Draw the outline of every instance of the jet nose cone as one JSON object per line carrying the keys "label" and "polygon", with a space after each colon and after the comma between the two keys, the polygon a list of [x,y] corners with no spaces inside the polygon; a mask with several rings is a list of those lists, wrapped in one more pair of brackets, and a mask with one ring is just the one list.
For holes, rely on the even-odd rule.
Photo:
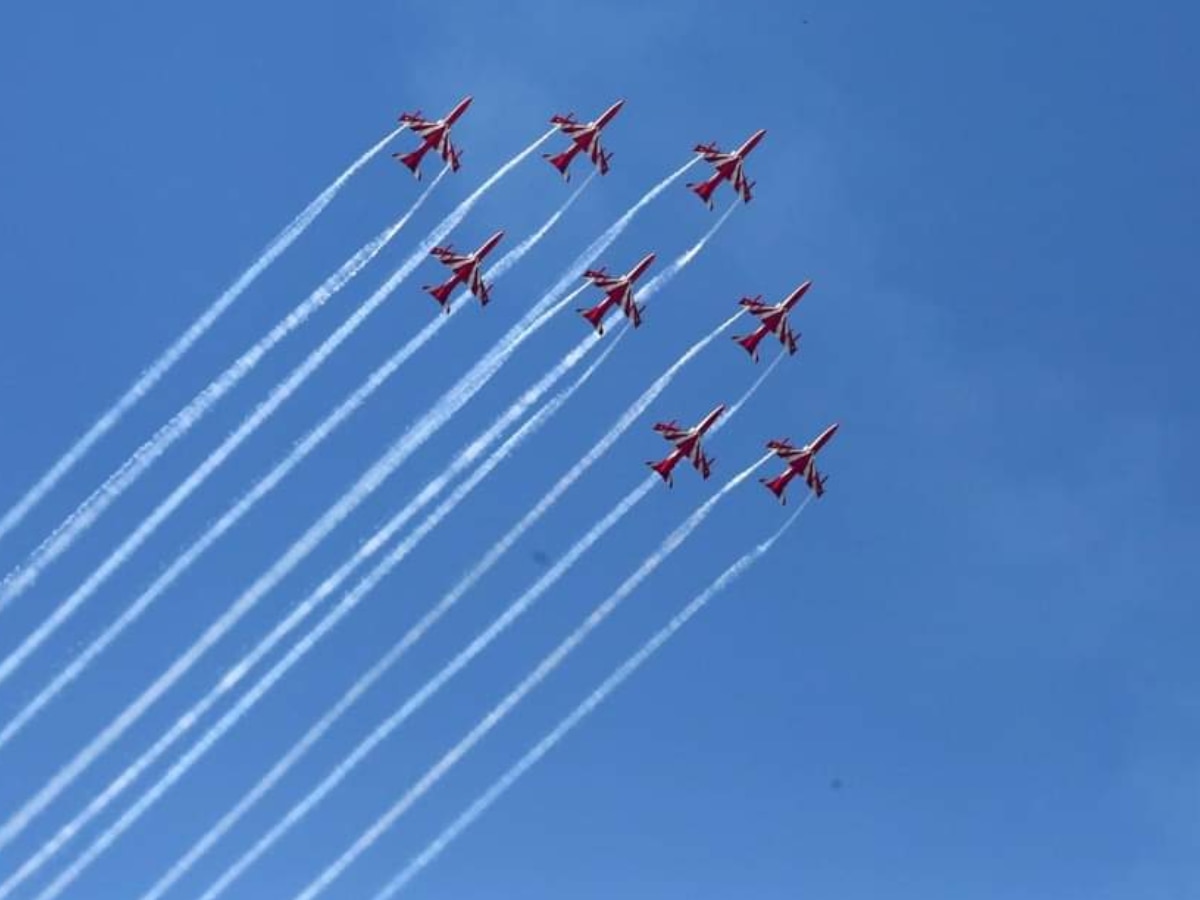
{"label": "jet nose cone", "polygon": [[742,150],[743,154],[747,154],[758,145],[766,134],[766,129],[760,129],[750,136],[746,142]]}

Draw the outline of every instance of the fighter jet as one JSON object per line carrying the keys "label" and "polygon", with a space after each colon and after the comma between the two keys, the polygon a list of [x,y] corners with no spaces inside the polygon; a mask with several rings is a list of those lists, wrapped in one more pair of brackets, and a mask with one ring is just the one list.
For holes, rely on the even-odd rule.
{"label": "fighter jet", "polygon": [[815,456],[833,436],[839,427],[837,422],[827,428],[812,442],[800,448],[795,447],[786,439],[769,441],[766,446],[787,463],[787,469],[781,474],[772,479],[759,480],[786,505],[785,489],[792,479],[801,475],[817,497],[823,496],[827,477],[820,475],[815,466]]}
{"label": "fighter jet", "polygon": [[690,183],[686,185],[701,198],[711,209],[713,205],[712,194],[723,180],[729,180],[735,191],[748,203],[751,198],[751,189],[755,183],[747,181],[744,172],[744,159],[764,137],[766,130],[756,131],[740,148],[728,153],[720,151],[714,143],[698,145],[694,148],[694,152],[699,153],[705,161],[714,165],[715,171],[708,180],[698,183]]}
{"label": "fighter jet", "polygon": [[558,127],[561,132],[571,138],[572,143],[567,150],[555,155],[542,154],[569,182],[570,176],[568,169],[575,156],[581,152],[587,153],[602,175],[608,172],[611,154],[604,151],[600,144],[600,132],[622,107],[625,101],[619,100],[592,122],[580,123],[575,120],[573,113],[553,116],[549,121]]}
{"label": "fighter jet", "polygon": [[426,285],[422,288],[429,293],[439,302],[446,313],[450,311],[448,300],[455,287],[461,283],[466,283],[469,289],[480,301],[481,305],[486,305],[490,299],[489,287],[483,280],[480,271],[481,262],[499,242],[504,237],[504,231],[499,231],[485,241],[478,250],[470,254],[456,254],[450,245],[435,247],[429,253],[452,270],[453,274],[447,281],[435,287]]}
{"label": "fighter jet", "polygon": [[767,334],[775,334],[791,355],[797,352],[799,335],[793,332],[787,320],[787,315],[812,285],[810,280],[804,282],[779,304],[771,305],[761,303],[761,295],[754,298],[743,298],[739,303],[762,322],[750,335],[734,336],[733,340],[746,349],[754,361],[758,361],[758,345]]}
{"label": "fighter jet", "polygon": [[445,161],[449,163],[455,172],[460,168],[461,153],[450,141],[450,128],[465,111],[472,101],[472,96],[467,96],[455,106],[443,120],[427,120],[421,117],[420,111],[401,114],[398,121],[407,124],[411,130],[422,139],[422,144],[415,150],[406,154],[394,153],[393,157],[409,168],[417,178],[421,179],[420,163],[426,153],[432,149],[437,150]]}
{"label": "fighter jet", "polygon": [[641,324],[641,307],[635,302],[633,284],[655,260],[656,254],[650,253],[639,262],[624,276],[610,276],[604,268],[585,271],[583,278],[591,280],[593,284],[606,292],[606,298],[590,309],[576,309],[593,326],[599,335],[604,335],[603,320],[609,309],[618,305],[636,328]]}
{"label": "fighter jet", "polygon": [[653,429],[676,446],[663,460],[646,462],[650,467],[662,477],[669,487],[673,485],[673,468],[684,458],[688,459],[701,474],[704,479],[709,479],[713,460],[705,455],[701,447],[701,439],[727,408],[722,404],[709,413],[697,426],[685,430],[675,421],[654,424]]}

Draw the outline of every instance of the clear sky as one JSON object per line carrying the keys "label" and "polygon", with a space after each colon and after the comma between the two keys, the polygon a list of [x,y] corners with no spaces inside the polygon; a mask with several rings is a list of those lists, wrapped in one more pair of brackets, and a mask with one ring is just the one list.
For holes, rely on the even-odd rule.
{"label": "clear sky", "polygon": [[[536,609],[369,760],[303,827],[255,867],[229,895],[288,898],[327,863],[719,484],[779,436],[803,441],[837,419],[843,425],[823,460],[827,497],[810,507],[767,559],[732,587],[411,887],[415,897],[1177,899],[1200,893],[1195,39],[1200,17],[1190,3],[19,4],[0,13],[0,509],[6,509],[255,256],[270,237],[407,109],[439,114],[468,92],[476,101],[455,131],[465,160],[379,260],[289,339],[0,619],[0,653],[8,653],[279,379],[375,288],[448,209],[562,112],[591,117],[619,97],[629,102],[605,134],[614,167],[496,289],[482,312],[474,302],[0,757],[4,818],[161,669],[552,283],[570,259],[702,140],[734,146],[759,127],[769,129],[747,166],[757,195],[656,299],[593,382],[507,463],[67,896],[125,900],[146,887],[689,346],[732,311],[743,294],[775,300],[809,277],[816,285],[796,311],[801,353],[783,363],[746,410],[708,445],[717,462],[713,482],[681,470],[674,491],[655,490]],[[683,372],[645,418],[172,896],[192,897],[372,726],[560,555],[665,449],[648,425],[734,401],[759,370],[725,337]],[[571,660],[329,891],[332,897],[367,897],[625,656],[785,514],[754,481],[736,493]],[[0,547],[7,572],[148,435],[356,249],[407,208],[422,187],[384,154],[359,176],[181,364]],[[15,711],[378,362],[437,314],[421,287],[443,273],[430,261],[0,693],[0,719]],[[587,329],[567,312],[527,345],[465,409],[0,858],[4,878]],[[451,238],[470,248],[500,227],[513,244],[543,221],[571,190],[535,155],[485,197]],[[680,183],[651,205],[600,262],[622,271],[650,250],[664,261],[689,245],[715,218]]]}

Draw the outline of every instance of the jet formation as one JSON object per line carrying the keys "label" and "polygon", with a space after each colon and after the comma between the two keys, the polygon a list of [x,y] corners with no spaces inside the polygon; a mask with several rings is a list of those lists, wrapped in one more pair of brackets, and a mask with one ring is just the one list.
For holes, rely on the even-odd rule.
{"label": "jet formation", "polygon": [[[592,121],[579,122],[574,113],[554,114],[549,121],[571,143],[562,151],[542,155],[568,182],[572,162],[581,155],[589,159],[601,175],[609,174],[612,154],[601,145],[601,134],[626,103],[622,98],[611,105]],[[618,308],[635,328],[641,326],[643,307],[637,302],[635,284],[656,259],[656,253],[648,253],[623,275],[611,275],[605,267],[585,270],[582,277],[606,295],[593,306],[576,310],[601,337],[604,333],[604,319],[611,309]],[[807,279],[777,304],[764,303],[761,295],[742,297],[737,303],[760,324],[750,333],[732,338],[757,363],[761,342],[773,335],[788,355],[798,352],[800,335],[790,327],[789,316],[813,284]],[[736,195],[749,204],[755,183],[746,177],[745,160],[767,134],[760,128],[733,151],[721,151],[715,142],[694,145],[693,151],[714,168],[709,178],[685,186],[712,210],[715,194],[722,183],[728,182]],[[420,180],[422,159],[432,150],[456,173],[461,167],[462,152],[451,140],[451,130],[473,101],[467,95],[443,119],[425,120],[419,111],[401,114],[398,119],[422,141],[413,151],[392,154]],[[827,477],[817,472],[815,458],[840,427],[834,422],[809,443],[798,447],[788,439],[768,440],[766,447],[787,466],[776,476],[759,481],[785,505],[788,485],[798,476],[817,497],[824,496]],[[653,425],[653,429],[674,446],[665,458],[647,463],[671,488],[675,466],[686,459],[704,480],[710,477],[714,461],[702,450],[703,439],[727,408],[721,403],[693,427],[687,429],[674,420]],[[451,276],[440,285],[423,287],[449,313],[451,295],[460,283],[486,307],[491,293],[481,274],[482,261],[504,237],[504,231],[497,231],[472,253],[456,253],[450,245],[434,247],[429,254],[451,270]]]}

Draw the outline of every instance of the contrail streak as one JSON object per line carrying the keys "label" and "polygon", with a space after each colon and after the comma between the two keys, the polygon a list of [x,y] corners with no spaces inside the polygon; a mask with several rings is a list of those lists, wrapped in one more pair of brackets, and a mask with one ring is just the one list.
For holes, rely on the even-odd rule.
{"label": "contrail streak", "polygon": [[[219,821],[211,828],[142,896],[141,900],[158,900],[271,790],[308,751],[395,663],[418,638],[415,626],[332,706]],[[617,345],[620,335],[576,381],[545,404],[481,464],[472,471],[472,476],[458,486],[421,527],[422,536],[430,530],[523,441],[534,433],[591,377]],[[279,676],[283,667],[298,649],[298,645],[250,690],[198,743],[206,748],[234,723],[225,724],[227,719],[240,718]],[[400,544],[389,557],[354,589],[354,594],[363,595],[415,547],[417,541],[410,537]],[[304,638],[307,649],[335,624],[346,604],[345,599]],[[477,439],[463,456],[468,456],[482,441]],[[368,543],[379,543],[375,537]]]}
{"label": "contrail streak", "polygon": [[[140,547],[175,510],[193,493],[298,389],[386,298],[415,265],[403,266],[295,369],[273,388],[269,396],[186,478],[134,530],[67,598],[12,651],[0,663],[0,685],[4,682],[90,598]],[[0,749],[25,723],[24,710],[0,732]],[[415,212],[445,174],[445,168],[410,209],[408,216]],[[51,682],[50,691],[65,676],[63,672]],[[71,664],[67,669],[73,679],[78,673]],[[77,658],[92,659],[89,650]],[[121,630],[128,624],[121,616]]]}
{"label": "contrail streak", "polygon": [[636,299],[643,302],[648,300],[693,261],[709,241],[723,225],[739,204],[735,200],[702,237],[686,251],[678,256],[669,266],[649,280],[641,290],[636,292]]}
{"label": "contrail streak", "polygon": [[[405,216],[362,249],[323,285],[191,402],[145,444],[95,492],[34,552],[26,566],[9,574],[0,586],[0,605],[28,588],[44,568],[63,552],[130,486],[178,439],[184,435],[215,403],[247,374],[276,343],[301,324],[380,252],[408,221],[445,173],[444,168]],[[502,276],[533,248],[557,222],[592,180],[594,171],[536,232],[500,259],[488,274],[493,281]],[[0,667],[0,683],[11,673]]]}
{"label": "contrail streak", "polygon": [[[551,587],[602,537],[656,486],[656,476],[650,475],[572,546],[563,557],[449,663],[365,739],[311,791],[228,869],[202,896],[202,900],[214,900],[251,865],[281,839],[347,777],[360,762],[504,631]],[[370,671],[351,687],[326,718],[336,710],[338,715],[401,658],[450,607],[464,591],[462,581],[415,625]],[[730,410],[725,422],[752,396],[778,362],[778,357]],[[473,571],[464,581],[476,581],[479,575]],[[307,734],[301,743],[309,747],[319,734],[310,741]],[[537,507],[549,508],[544,497]],[[287,755],[293,757],[295,746]]]}
{"label": "contrail streak", "polygon": [[[320,623],[269,670],[180,758],[38,896],[39,900],[56,897],[71,884],[110,846],[131,827],[233,727],[344,615],[351,611],[374,584],[360,585],[337,605]],[[389,559],[397,563],[409,552],[509,453],[531,435],[587,381],[603,361],[603,355],[571,385],[546,403],[448,498],[401,546]],[[282,623],[246,658],[235,668],[247,670],[303,619],[320,600],[337,588],[330,578]],[[477,459],[498,430],[494,425],[462,453],[452,468],[435,480],[440,483],[436,490],[425,489],[406,508],[409,519],[431,497]],[[213,689],[211,702],[207,696],[184,714],[184,719],[197,721],[221,693],[219,685]],[[141,770],[156,760],[144,758],[137,763]],[[496,424],[506,426],[509,421],[503,417]]]}
{"label": "contrail streak", "polygon": [[[269,266],[296,240],[335,197],[349,179],[376,155],[407,126],[401,124],[358,158],[269,243],[255,262],[239,276],[139,378],[72,446],[0,520],[0,539],[19,524],[32,508],[48,494],[65,474],[153,387],[259,276]],[[8,600],[0,600],[0,611],[7,605]]]}
{"label": "contrail streak", "polygon": [[[592,611],[584,621],[556,647],[511,691],[382,815],[352,843],[350,847],[301,891],[295,895],[294,900],[312,900],[323,892],[364,852],[368,849],[463,757],[497,725],[533,690],[549,675],[704,521],[719,502],[771,457],[769,453],[735,476],[696,510],[605,600]],[[650,475],[644,484],[652,485],[656,476]],[[357,749],[348,759],[354,759]]]}
{"label": "contrail streak", "polygon": [[598,687],[499,778],[374,896],[371,900],[387,900],[403,889],[429,865],[437,859],[445,849],[479,818],[531,768],[537,763],[633,674],[716,596],[764,556],[798,517],[811,498],[811,494],[774,534],[737,560],[707,588],[685,607],[635,653],[609,675]]}
{"label": "contrail streak", "polygon": [[[178,440],[187,434],[222,397],[240,383],[274,347],[318,310],[381,252],[409,221],[444,175],[444,169],[403,216],[360,249],[319,287],[196,396],[148,440],[35,549],[24,565],[9,573],[0,585],[0,608],[32,586],[44,569],[63,553],[132,485]],[[7,673],[0,671],[0,682]]]}
{"label": "contrail streak", "polygon": [[[376,487],[397,464],[402,452],[416,450],[403,439],[363,475],[350,493],[351,503],[345,497],[328,510],[271,568],[254,582],[172,665],[0,827],[0,849],[12,840],[85,769],[245,614],[366,496],[364,489]],[[210,545],[347,416],[354,411],[387,376],[444,325],[449,316],[439,316],[371,377],[277,466],[164,572],[134,606],[160,593]],[[421,248],[372,297],[392,291],[418,263],[430,247],[452,230],[487,189],[550,136],[552,129],[508,162],[457,207],[427,237]]]}
{"label": "contrail streak", "polygon": [[[326,515],[327,520],[337,508],[352,503],[345,515],[362,499],[353,499],[353,492],[368,487],[372,489],[441,426],[428,421],[440,413],[445,421],[478,390],[518,345],[546,322],[552,314],[571,300],[585,285],[555,303],[555,295],[565,289],[573,277],[618,236],[634,215],[686,169],[686,164],[650,191],[598,239],[559,281],[459,383],[399,441]],[[0,900],[6,897],[14,878],[26,879],[57,852],[89,821],[101,811],[195,724],[199,717],[234,687],[249,670],[340,585],[359,563],[380,548],[386,539],[375,535],[345,564],[226,674],[220,683],[176,722],[155,744],[130,766],[36,854],[9,881],[0,886]],[[222,620],[235,616],[228,624],[218,621],[185,655],[195,654],[196,659],[303,557],[297,556],[287,569],[281,568],[321,523],[322,519],[303,537],[223,615]],[[511,423],[586,353],[594,343],[589,340],[584,342],[526,394],[524,406],[515,412],[517,404],[510,408],[504,427]],[[392,521],[397,529],[437,494],[428,487]],[[373,470],[390,467],[372,483],[367,480]],[[301,644],[302,652],[288,658],[288,667],[308,650]],[[528,240],[512,252],[523,252],[528,248]],[[503,272],[503,260],[495,267]],[[224,629],[210,638],[218,626]],[[345,610],[358,601],[356,596]],[[285,667],[275,677],[282,677]]]}

